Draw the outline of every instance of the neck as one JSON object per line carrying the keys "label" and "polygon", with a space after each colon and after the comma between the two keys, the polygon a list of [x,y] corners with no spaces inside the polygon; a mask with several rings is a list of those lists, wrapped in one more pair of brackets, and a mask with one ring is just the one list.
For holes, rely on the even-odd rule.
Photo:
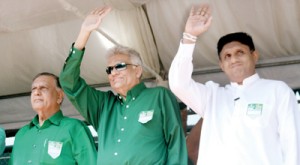
{"label": "neck", "polygon": [[38,115],[39,121],[40,126],[42,126],[45,120],[46,120],[52,116],[57,112],[59,111],[59,107],[58,109],[54,111],[49,111],[51,110],[47,111],[48,110],[44,111],[41,111],[43,110],[38,111]]}

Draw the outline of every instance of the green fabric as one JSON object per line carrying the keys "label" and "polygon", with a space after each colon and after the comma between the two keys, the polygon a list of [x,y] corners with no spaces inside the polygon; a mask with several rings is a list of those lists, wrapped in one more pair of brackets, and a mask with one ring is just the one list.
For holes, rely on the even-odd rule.
{"label": "green fabric", "polygon": [[31,122],[20,129],[15,136],[15,140],[11,157],[9,164],[18,165],[30,164],[37,165],[76,165],[74,164],[83,165],[89,165],[96,164],[96,149],[94,141],[90,131],[84,123],[79,120],[71,118],[64,117],[61,111],[59,111],[47,120],[44,123],[41,127],[39,126],[38,117],[37,115]]}
{"label": "green fabric", "polygon": [[137,85],[127,93],[126,100],[110,91],[106,92],[100,91],[87,85],[85,81],[80,76],[80,66],[84,52],[76,49],[72,48],[66,62],[63,70],[60,75],[60,82],[66,94],[71,102],[87,121],[94,126],[98,133],[98,165],[162,165],[166,164],[179,165],[183,165],[187,164],[187,152],[184,133],[182,128],[180,114],[179,106],[175,97],[168,89],[162,87],[148,88],[142,83]]}
{"label": "green fabric", "polygon": [[4,129],[0,127],[0,154],[1,156],[4,151],[5,149],[5,140],[6,136],[5,131]]}

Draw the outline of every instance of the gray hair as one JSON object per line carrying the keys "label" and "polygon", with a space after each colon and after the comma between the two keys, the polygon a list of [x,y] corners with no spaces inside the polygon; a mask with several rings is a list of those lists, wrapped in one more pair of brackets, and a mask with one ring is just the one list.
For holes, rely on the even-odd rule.
{"label": "gray hair", "polygon": [[106,56],[106,59],[108,59],[113,56],[119,54],[121,54],[129,56],[130,60],[132,63],[133,64],[142,66],[143,65],[142,62],[140,55],[137,51],[131,48],[119,45],[109,49]]}
{"label": "gray hair", "polygon": [[60,84],[59,77],[52,73],[46,72],[40,72],[42,73],[38,73],[33,79],[33,81],[38,78],[42,76],[46,76],[53,77],[56,83],[56,87],[60,89],[62,89],[61,85]]}
{"label": "gray hair", "polygon": [[[54,78],[55,82],[56,82],[56,86],[59,90],[63,91],[63,90],[60,83],[59,78],[58,76],[52,73],[46,72],[40,72],[42,73],[38,73],[33,79],[33,81],[42,76],[48,76]],[[63,96],[62,99],[60,103],[60,105],[62,105],[64,98]]]}

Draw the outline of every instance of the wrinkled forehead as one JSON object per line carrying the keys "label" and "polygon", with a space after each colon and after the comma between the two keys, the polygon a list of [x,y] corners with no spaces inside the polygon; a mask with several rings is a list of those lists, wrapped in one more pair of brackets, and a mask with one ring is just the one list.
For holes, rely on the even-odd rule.
{"label": "wrinkled forehead", "polygon": [[33,81],[31,86],[33,87],[31,88],[35,87],[44,86],[48,86],[55,85],[55,80],[52,76],[48,76],[42,75],[44,76],[40,76],[38,77]]}
{"label": "wrinkled forehead", "polygon": [[107,66],[113,66],[119,63],[123,63],[121,62],[127,63],[131,63],[131,60],[129,55],[121,54],[116,54],[114,55],[113,55],[109,57],[108,56],[107,62]]}

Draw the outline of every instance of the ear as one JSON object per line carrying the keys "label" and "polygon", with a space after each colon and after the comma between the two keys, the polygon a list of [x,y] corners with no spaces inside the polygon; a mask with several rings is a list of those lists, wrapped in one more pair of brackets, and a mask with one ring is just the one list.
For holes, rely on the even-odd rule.
{"label": "ear", "polygon": [[259,54],[256,50],[252,52],[252,54],[255,62],[256,64],[259,58]]}
{"label": "ear", "polygon": [[62,89],[59,89],[58,92],[58,96],[57,103],[60,104],[61,104],[64,98],[64,93]]}
{"label": "ear", "polygon": [[223,70],[224,67],[222,62],[220,58],[219,61],[219,65],[223,72],[224,72],[224,68]]}
{"label": "ear", "polygon": [[141,78],[143,71],[142,65],[141,67],[140,65],[135,68],[136,70],[136,76],[139,80]]}

